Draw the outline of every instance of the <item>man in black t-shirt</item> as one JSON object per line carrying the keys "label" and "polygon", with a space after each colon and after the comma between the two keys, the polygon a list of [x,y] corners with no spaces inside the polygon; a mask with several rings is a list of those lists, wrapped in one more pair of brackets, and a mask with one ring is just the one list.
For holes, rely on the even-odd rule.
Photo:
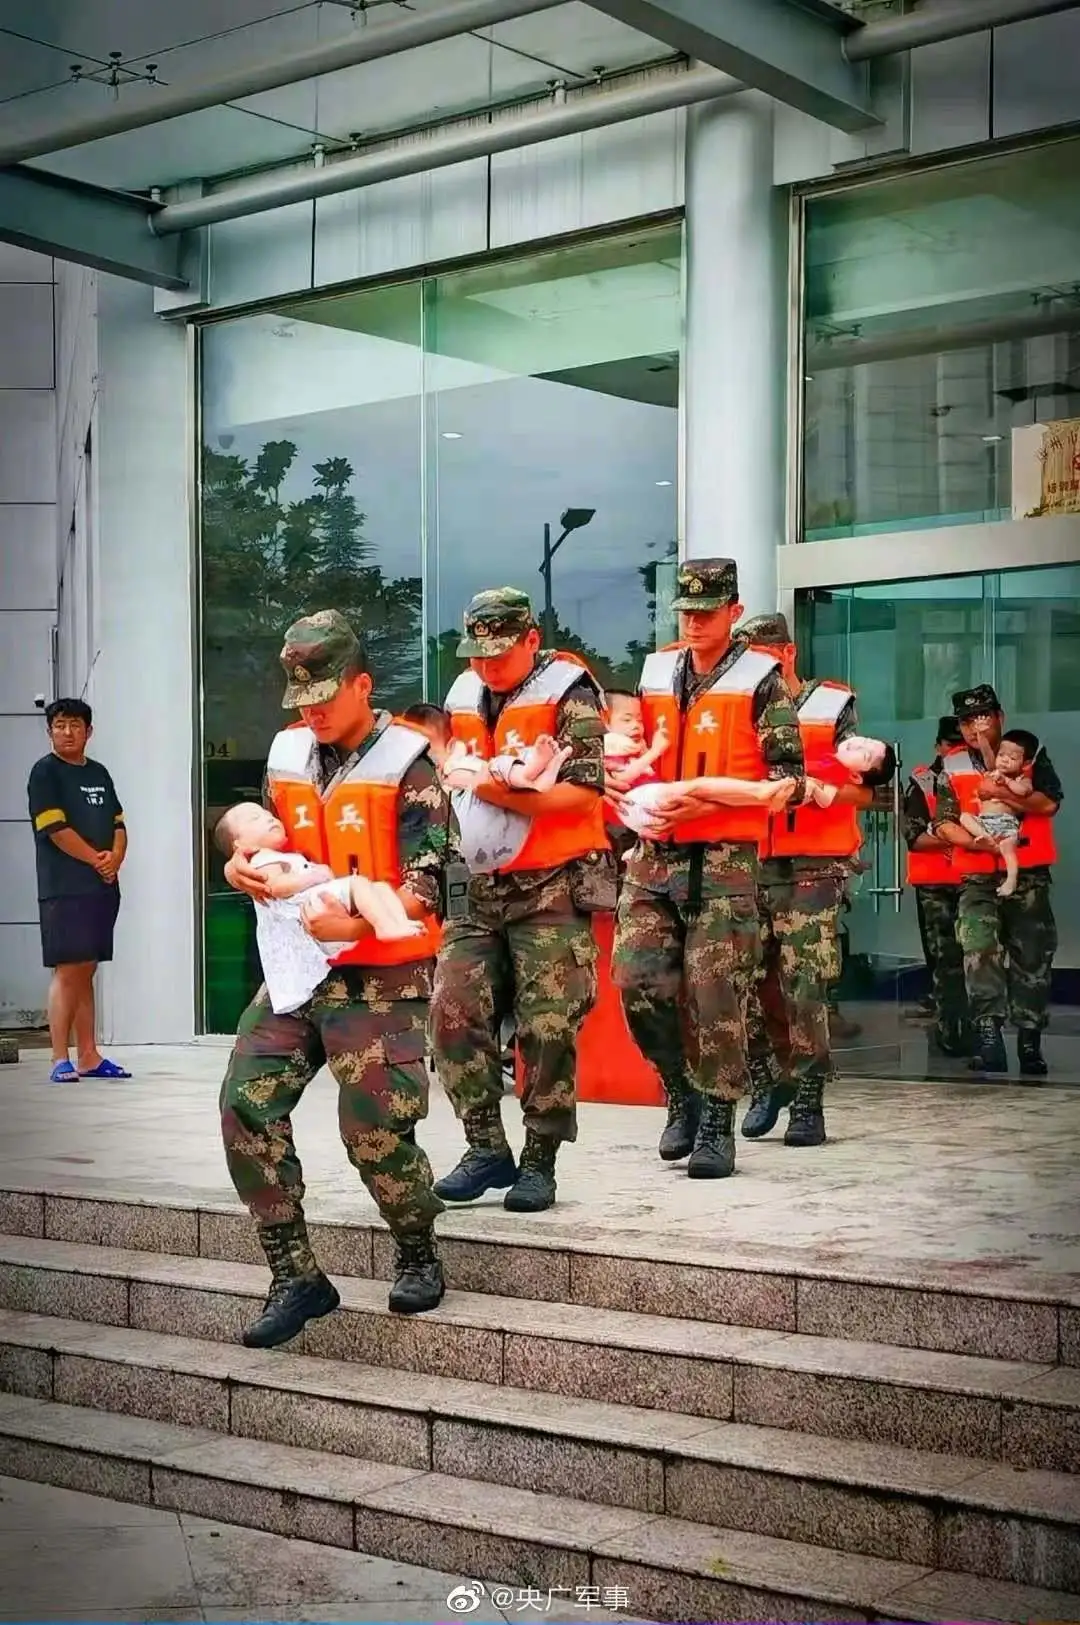
{"label": "man in black t-shirt", "polygon": [[[53,749],[33,766],[28,781],[29,811],[35,834],[37,879],[43,963],[53,970],[48,1007],[52,1054],[51,1082],[63,1083],[82,1077],[124,1078],[131,1074],[99,1053],[96,1042],[93,980],[98,963],[112,959],[114,929],[120,902],[118,875],[128,847],[123,811],[108,771],[85,754],[92,731],[92,709],[80,699],[56,699],[45,710],[45,720]],[[78,1066],[73,1066],[68,1053],[73,1032]]]}

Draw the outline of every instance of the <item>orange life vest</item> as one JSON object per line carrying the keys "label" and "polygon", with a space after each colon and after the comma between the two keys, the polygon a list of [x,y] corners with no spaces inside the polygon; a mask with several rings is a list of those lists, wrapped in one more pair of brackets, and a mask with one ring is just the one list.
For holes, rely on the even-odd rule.
{"label": "orange life vest", "polygon": [[[592,684],[602,705],[603,695],[586,667],[576,656],[561,654],[534,671],[501,710],[494,730],[487,729],[483,708],[484,686],[479,676],[471,670],[458,675],[445,700],[452,739],[462,741],[485,761],[500,755],[522,755],[542,734],[555,734],[559,705],[570,689],[584,680]],[[501,873],[554,868],[609,846],[601,796],[597,795],[594,808],[583,813],[563,814],[542,813],[529,820],[529,831],[517,855],[503,866]]]}
{"label": "orange life vest", "polygon": [[[948,778],[962,812],[978,816],[978,786],[986,771],[985,766],[964,747],[948,753],[943,763],[943,770]],[[1056,861],[1057,854],[1051,819],[1045,816],[1028,814],[1022,818],[1017,850],[1018,865],[1021,869],[1051,865]],[[953,847],[952,860],[961,878],[972,874],[994,873],[1002,867],[996,853],[977,852],[961,847]]]}
{"label": "orange life vest", "polygon": [[[308,727],[286,727],[272,741],[267,763],[268,788],[274,810],[289,835],[290,847],[315,863],[328,865],[336,876],[360,875],[398,887],[402,884],[398,832],[398,805],[402,780],[427,747],[427,738],[409,724],[393,721],[384,726],[370,746],[352,766],[334,776],[321,794],[317,787],[317,741]],[[406,963],[433,957],[441,944],[441,929],[435,915],[426,915],[422,933],[398,941],[382,941],[370,935],[343,951],[332,963],[378,966]]]}
{"label": "orange life vest", "polygon": [[[761,855],[780,857],[800,856],[842,858],[854,857],[862,843],[856,806],[833,803],[829,808],[810,803],[773,814]],[[806,775],[830,785],[843,786],[851,783],[851,775],[836,758],[836,724],[853,697],[853,691],[839,682],[827,681],[802,691],[795,701],[803,749]]]}
{"label": "orange life vest", "polygon": [[[953,862],[953,856],[957,849],[949,846],[924,851],[908,850],[906,882],[913,886],[958,885],[962,877]],[[937,803],[937,777],[929,766],[921,765],[914,770],[912,777],[923,793],[932,823],[936,815]]]}
{"label": "orange life vest", "polygon": [[[752,781],[764,780],[769,776],[753,714],[754,697],[763,682],[780,667],[771,655],[748,647],[684,713],[680,709],[676,689],[681,649],[676,647],[646,656],[639,686],[646,737],[650,744],[662,717],[671,743],[657,764],[658,775],[665,783],[700,777],[729,777]],[[677,825],[672,838],[679,844],[736,842],[760,845],[767,831],[768,815],[764,808],[717,806],[704,815]]]}

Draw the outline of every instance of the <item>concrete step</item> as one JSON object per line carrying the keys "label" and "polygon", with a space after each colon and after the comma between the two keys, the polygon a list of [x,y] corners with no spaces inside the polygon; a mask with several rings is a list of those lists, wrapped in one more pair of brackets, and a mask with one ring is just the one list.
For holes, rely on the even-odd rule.
{"label": "concrete step", "polygon": [[1080,1476],[993,1467],[980,1460],[846,1441],[589,1400],[563,1399],[555,1411],[548,1395],[399,1371],[389,1384],[385,1369],[281,1352],[269,1354],[179,1337],[0,1310],[0,1390],[150,1420],[182,1422],[247,1439],[312,1447],[323,1451],[581,1499],[706,1524],[720,1516],[733,1529],[928,1567],[975,1573],[1032,1585],[1080,1591]]}
{"label": "concrete step", "polygon": [[[1004,1462],[1014,1467],[1063,1472],[1080,1471],[1080,1370],[798,1335],[453,1291],[434,1314],[405,1318],[389,1314],[383,1283],[339,1277],[343,1309],[306,1329],[294,1352],[579,1398],[615,1393],[626,1404],[708,1418]],[[29,1238],[0,1237],[0,1308],[172,1334],[178,1326],[194,1337],[234,1343],[266,1291],[266,1269]]]}
{"label": "concrete step", "polygon": [[[771,1248],[726,1250],[723,1263],[672,1241],[667,1247],[649,1239],[634,1247],[583,1227],[573,1246],[544,1235],[542,1222],[515,1220],[484,1206],[448,1214],[440,1221],[441,1245],[449,1279],[457,1289],[532,1300],[565,1302],[824,1337],[842,1337],[997,1359],[1080,1365],[1080,1286],[1075,1279],[1050,1278],[1034,1284],[1030,1271],[974,1265],[897,1270],[888,1280],[795,1251],[782,1261]],[[0,1190],[0,1232],[243,1263],[262,1262],[250,1221],[238,1208],[186,1207],[31,1190]],[[388,1279],[392,1246],[385,1230],[373,1225],[315,1224],[311,1232],[323,1266],[332,1274]]]}
{"label": "concrete step", "polygon": [[964,1618],[1015,1625],[1022,1621],[1080,1619],[1080,1595],[989,1580],[625,1509],[277,1444],[227,1439],[206,1430],[107,1414],[20,1396],[0,1396],[0,1438],[6,1471],[18,1476],[458,1572],[555,1594],[555,1603],[584,1587],[622,1594],[624,1611],[659,1621],[672,1620],[946,1621]]}

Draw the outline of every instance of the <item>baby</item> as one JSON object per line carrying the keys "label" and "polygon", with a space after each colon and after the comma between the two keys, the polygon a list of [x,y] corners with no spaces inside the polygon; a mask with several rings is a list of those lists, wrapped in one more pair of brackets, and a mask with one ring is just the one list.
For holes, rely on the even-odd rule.
{"label": "baby", "polygon": [[605,772],[615,776],[616,787],[624,791],[636,784],[656,781],[655,765],[667,750],[670,742],[664,717],[658,720],[652,744],[646,747],[641,699],[625,691],[609,690],[607,694],[609,710],[609,728],[604,737]]}
{"label": "baby", "polygon": [[722,777],[702,780],[689,780],[670,783],[647,783],[632,787],[624,796],[621,806],[621,815],[626,826],[646,838],[655,838],[657,830],[664,827],[667,821],[664,814],[664,804],[685,795],[692,795],[707,786],[707,793],[702,799],[709,802],[732,806],[765,805],[770,813],[778,812],[791,799],[796,781],[790,778],[773,780],[752,781]]}
{"label": "baby", "polygon": [[[837,760],[850,774],[853,783],[886,784],[895,773],[896,761],[892,747],[879,740],[853,734],[838,745],[835,752]],[[836,797],[839,787],[808,777],[806,799],[824,807],[830,806]]]}
{"label": "baby", "polygon": [[532,747],[523,747],[514,754],[507,753],[487,761],[469,750],[463,742],[456,740],[447,753],[441,769],[443,783],[449,791],[458,825],[462,855],[472,873],[491,873],[508,865],[520,853],[530,833],[532,820],[523,813],[499,807],[477,796],[472,788],[476,776],[486,769],[494,780],[510,789],[539,792],[554,787],[562,766],[572,753],[572,746],[561,747],[549,736],[541,736]]}
{"label": "baby", "polygon": [[[1005,879],[997,889],[997,895],[1003,898],[1012,896],[1016,891],[1019,872],[1017,849],[1023,816],[1003,802],[992,797],[979,797],[978,814],[962,813],[959,819],[961,826],[974,837],[994,839],[1005,866]],[[981,746],[985,766],[990,777],[1017,797],[1026,798],[1032,794],[1031,770],[1040,746],[1039,738],[1025,730],[1013,730],[1003,734],[996,754],[985,740]]]}
{"label": "baby", "polygon": [[445,782],[457,788],[467,788],[468,778],[481,772],[485,766],[493,779],[508,789],[543,791],[553,788],[558,779],[559,771],[572,754],[572,746],[560,747],[551,735],[540,735],[532,747],[524,747],[517,754],[506,753],[486,761],[475,754],[460,740],[454,742],[447,751],[442,769]]}
{"label": "baby", "polygon": [[215,825],[214,840],[225,856],[241,855],[265,876],[271,899],[256,911],[256,936],[268,994],[274,1013],[289,1013],[305,1002],[326,977],[328,964],[352,944],[316,941],[304,929],[299,915],[302,902],[318,904],[321,898],[333,898],[370,923],[379,940],[398,940],[420,933],[423,927],[410,919],[394,888],[383,882],[373,882],[362,876],[336,877],[328,867],[312,863],[289,847],[284,825],[269,811],[254,803],[241,803],[229,809]]}

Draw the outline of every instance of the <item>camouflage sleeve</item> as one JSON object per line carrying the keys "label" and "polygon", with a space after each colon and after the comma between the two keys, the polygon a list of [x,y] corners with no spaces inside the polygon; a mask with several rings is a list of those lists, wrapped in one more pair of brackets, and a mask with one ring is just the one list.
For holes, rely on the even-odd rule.
{"label": "camouflage sleeve", "polygon": [[939,776],[935,815],[932,826],[935,832],[945,823],[959,823],[961,808],[954,788],[946,774]]}
{"label": "camouflage sleeve", "polygon": [[398,804],[398,834],[402,885],[434,912],[441,913],[441,880],[444,864],[457,856],[457,835],[450,813],[448,797],[440,784],[430,756],[425,752],[410,768],[403,779]]}
{"label": "camouflage sleeve", "polygon": [[605,789],[603,747],[604,726],[600,698],[594,685],[587,680],[575,684],[565,695],[558,708],[556,723],[556,738],[560,746],[571,745],[573,753],[560,771],[559,781],[599,791]]}
{"label": "camouflage sleeve", "polygon": [[902,822],[903,834],[909,850],[921,836],[931,832],[931,818],[925,794],[922,788],[915,780],[910,779],[905,791],[902,813]]}
{"label": "camouflage sleeve", "polygon": [[797,713],[789,689],[778,671],[759,686],[755,697],[756,725],[769,779],[794,778],[798,783],[789,805],[795,805],[803,800],[805,789],[805,765]]}

